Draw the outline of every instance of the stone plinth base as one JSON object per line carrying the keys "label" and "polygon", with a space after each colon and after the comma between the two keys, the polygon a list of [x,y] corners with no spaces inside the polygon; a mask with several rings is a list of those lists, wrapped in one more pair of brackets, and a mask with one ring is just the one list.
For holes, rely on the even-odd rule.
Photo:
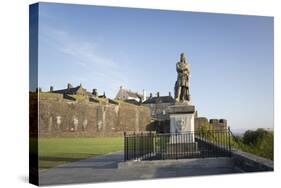
{"label": "stone plinth base", "polygon": [[188,156],[200,154],[200,152],[198,150],[198,143],[196,142],[192,142],[194,143],[170,143],[167,145],[167,149],[165,153],[167,155],[175,155],[183,157],[187,157]]}
{"label": "stone plinth base", "polygon": [[169,152],[176,151],[180,151],[184,152],[184,151],[186,152],[191,151],[189,152],[193,151],[197,151],[198,149],[198,143],[196,142],[192,142],[194,143],[169,143],[167,146],[167,151],[171,151]]}
{"label": "stone plinth base", "polygon": [[173,133],[170,137],[169,142],[170,144],[183,143],[194,143],[195,141],[194,132],[187,132],[183,134],[174,134],[173,136]]}

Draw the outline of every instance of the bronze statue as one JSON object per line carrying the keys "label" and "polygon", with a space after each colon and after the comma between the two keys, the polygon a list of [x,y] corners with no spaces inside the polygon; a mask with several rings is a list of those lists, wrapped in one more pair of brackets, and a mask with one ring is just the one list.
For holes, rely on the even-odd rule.
{"label": "bronze statue", "polygon": [[186,62],[186,58],[184,53],[181,53],[180,58],[180,62],[177,62],[176,66],[177,74],[178,72],[177,80],[175,84],[175,98],[177,102],[190,102],[189,85],[190,67],[188,63]]}

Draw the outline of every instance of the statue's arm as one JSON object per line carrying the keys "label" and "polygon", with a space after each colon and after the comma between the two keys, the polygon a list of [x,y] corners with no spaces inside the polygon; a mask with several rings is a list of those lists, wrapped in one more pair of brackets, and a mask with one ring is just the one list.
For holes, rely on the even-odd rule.
{"label": "statue's arm", "polygon": [[176,67],[177,72],[183,72],[183,66],[182,68],[179,62],[178,64],[177,62]]}
{"label": "statue's arm", "polygon": [[176,66],[176,71],[179,72],[180,68],[179,67],[179,63],[177,63]]}
{"label": "statue's arm", "polygon": [[185,66],[184,66],[183,70],[184,68],[184,72],[185,70],[189,75],[190,71],[189,66],[187,65]]}

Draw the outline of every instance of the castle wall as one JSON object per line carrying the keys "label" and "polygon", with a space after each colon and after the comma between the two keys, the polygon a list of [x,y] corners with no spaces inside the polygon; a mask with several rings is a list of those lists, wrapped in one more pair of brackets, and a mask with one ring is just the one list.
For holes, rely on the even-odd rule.
{"label": "castle wall", "polygon": [[195,128],[195,130],[198,130],[203,126],[208,124],[208,119],[204,117],[196,117],[195,120],[195,124],[194,122]]}
{"label": "castle wall", "polygon": [[227,120],[223,119],[210,119],[209,124],[213,126],[214,128],[214,129],[218,130],[222,130],[227,129]]}
{"label": "castle wall", "polygon": [[211,119],[208,121],[209,120],[205,117],[199,117],[195,118],[195,130],[199,130],[202,126],[206,125],[210,125],[216,130],[222,130],[227,129],[227,120],[223,119]]}
{"label": "castle wall", "polygon": [[121,136],[124,131],[145,131],[150,122],[150,109],[146,107],[133,105],[128,103],[110,104],[102,104],[88,101],[80,102],[67,100],[62,97],[62,95],[49,93],[39,97],[39,136],[54,137],[67,136],[65,137],[82,136],[108,136],[115,135]]}

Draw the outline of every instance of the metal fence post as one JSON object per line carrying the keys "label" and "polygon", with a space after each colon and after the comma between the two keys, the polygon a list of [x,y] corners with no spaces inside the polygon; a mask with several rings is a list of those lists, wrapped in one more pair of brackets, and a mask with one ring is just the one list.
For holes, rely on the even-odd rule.
{"label": "metal fence post", "polygon": [[231,134],[230,127],[228,127],[228,135],[229,139],[228,137],[229,147],[229,155],[230,157],[232,153],[231,148],[231,141],[230,136],[231,136],[230,132]]}
{"label": "metal fence post", "polygon": [[127,159],[127,142],[126,137],[126,133],[124,130],[124,161],[128,160]]}

